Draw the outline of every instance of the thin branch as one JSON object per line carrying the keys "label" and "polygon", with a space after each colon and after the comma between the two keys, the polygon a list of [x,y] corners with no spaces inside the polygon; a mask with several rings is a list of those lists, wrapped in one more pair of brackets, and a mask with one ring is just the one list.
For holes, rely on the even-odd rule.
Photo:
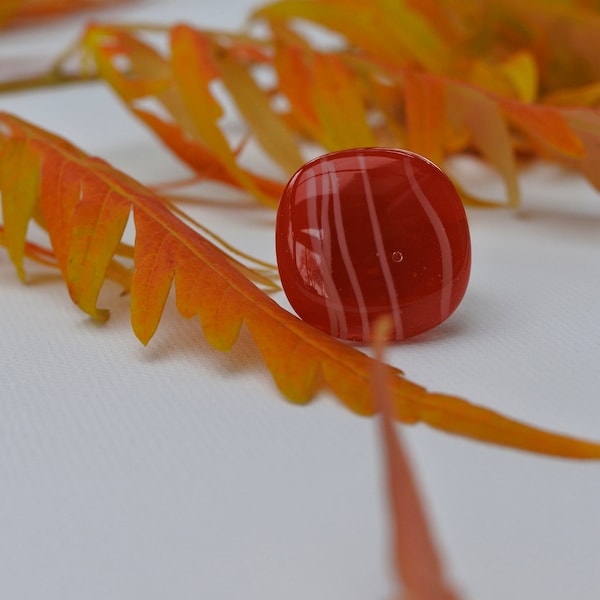
{"label": "thin branch", "polygon": [[42,88],[55,87],[100,80],[98,76],[94,74],[67,74],[53,70],[41,74],[33,76],[0,81],[0,93],[12,93]]}

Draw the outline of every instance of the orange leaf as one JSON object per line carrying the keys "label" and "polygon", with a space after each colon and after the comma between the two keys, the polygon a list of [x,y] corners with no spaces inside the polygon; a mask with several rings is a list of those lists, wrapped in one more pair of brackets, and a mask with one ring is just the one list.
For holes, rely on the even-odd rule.
{"label": "orange leaf", "polygon": [[517,169],[508,128],[497,101],[475,87],[449,82],[447,88],[447,96],[449,104],[448,112],[459,126],[466,127],[470,134],[473,143],[488,161],[498,170],[504,181],[510,206],[519,206],[520,196],[517,178]]}
{"label": "orange leaf", "polygon": [[275,22],[271,24],[276,36],[274,64],[278,77],[278,89],[289,100],[292,113],[296,116],[302,133],[308,134],[328,150],[333,150],[356,146],[371,146],[375,144],[375,139],[372,131],[368,124],[367,111],[362,84],[341,56],[331,53],[316,52],[304,43],[294,34]]}
{"label": "orange leaf", "polygon": [[[548,156],[579,169],[586,163],[581,137],[556,106],[533,103],[541,87],[546,102],[577,100],[593,104],[597,95],[596,84],[591,83],[553,95],[541,80],[545,66],[534,24],[554,25],[558,13],[538,18],[535,12],[513,4],[513,0],[496,0],[498,14],[473,6],[457,10],[447,28],[440,25],[453,12],[448,0],[438,6],[429,0],[413,0],[409,6],[403,2],[352,0],[299,1],[285,0],[260,9],[255,15],[268,19],[273,39],[202,31],[182,24],[169,30],[171,55],[166,57],[143,41],[141,29],[110,26],[91,26],[82,43],[87,55],[95,59],[99,74],[119,94],[131,112],[144,122],[180,158],[201,176],[246,190],[264,203],[275,207],[284,182],[254,174],[243,166],[239,151],[252,135],[272,161],[289,173],[301,163],[301,141],[306,138],[324,150],[373,145],[406,146],[441,164],[449,154],[476,151],[497,170],[504,181],[509,207],[519,205],[517,154]],[[332,53],[314,49],[310,40],[292,31],[294,16],[311,20],[346,35],[354,47]],[[446,51],[445,40],[465,40],[445,58],[453,64],[416,69],[415,47],[430,48],[427,33],[407,26],[413,16],[418,21],[431,20],[429,30]],[[230,99],[234,101],[248,129],[241,143],[223,127]],[[505,26],[512,32],[516,16],[523,19],[523,28],[533,36],[531,46],[513,47],[502,37]],[[388,43],[398,39],[398,31],[387,40],[385,29],[400,27],[390,15],[412,14],[403,24],[411,51],[391,49]],[[586,24],[569,12],[569,22],[591,34],[597,26]],[[470,33],[463,28],[481,16],[481,31]],[[275,77],[266,87],[253,65]],[[583,172],[595,182],[595,174],[587,167]],[[482,44],[482,57],[472,58]]]}
{"label": "orange leaf", "polygon": [[212,94],[210,83],[219,75],[212,56],[213,48],[210,40],[199,32],[185,25],[178,25],[171,30],[171,67],[176,87],[183,106],[189,119],[189,126],[186,130],[191,137],[207,145],[231,174],[249,189],[253,189],[257,194],[261,193],[238,165],[235,156],[216,122],[224,115],[223,110]]}
{"label": "orange leaf", "polygon": [[[22,155],[21,165],[35,153],[41,164],[40,189],[22,188],[35,199],[10,193],[19,176],[0,179],[1,201],[13,204],[6,214],[16,215],[22,205],[25,212],[38,200],[58,263],[74,302],[94,318],[103,319],[107,314],[96,307],[99,291],[120,241],[128,212],[133,209],[137,229],[134,250],[135,268],[131,292],[131,318],[134,330],[143,343],[147,343],[160,319],[170,281],[174,277],[178,310],[186,317],[199,316],[208,339],[216,347],[228,349],[234,342],[242,322],[246,324],[280,390],[293,402],[308,402],[321,384],[333,391],[347,407],[359,414],[373,414],[376,410],[370,391],[372,360],[361,352],[313,328],[286,311],[245,277],[230,261],[228,256],[177,218],[157,196],[127,176],[98,159],[92,158],[64,140],[6,113],[0,113],[0,137],[4,156]],[[391,392],[395,417],[407,423],[425,422],[445,431],[524,450],[573,458],[600,458],[600,445],[538,430],[452,396],[429,393],[420,386],[407,380],[394,367],[385,367],[391,378]],[[31,176],[30,170],[22,165],[20,176]],[[15,223],[7,222],[5,230]]]}
{"label": "orange leaf", "polygon": [[311,89],[313,83],[311,71],[309,66],[312,53],[310,47],[297,36],[284,27],[277,23],[272,23],[271,27],[275,36],[275,52],[273,63],[277,75],[279,92],[287,98],[290,104],[290,110],[297,120],[302,131],[314,138],[319,137],[319,118],[311,95],[306,91]]}
{"label": "orange leaf", "polygon": [[390,384],[383,361],[383,351],[384,341],[389,335],[392,321],[384,318],[376,323],[374,345],[376,361],[373,366],[373,395],[379,408],[380,416],[379,421],[383,451],[386,484],[392,521],[394,566],[397,578],[404,591],[403,597],[418,600],[457,600],[458,596],[452,590],[446,579],[440,554],[437,549],[417,483],[403,445],[401,431],[395,429],[393,419],[393,404],[389,392]]}
{"label": "orange leaf", "polygon": [[4,0],[0,6],[0,27],[4,26],[14,15],[18,13],[19,7],[21,3],[21,0]]}
{"label": "orange leaf", "polygon": [[[277,204],[282,187],[281,183],[250,173],[238,165],[236,153],[219,127],[218,122],[224,111],[211,91],[211,84],[219,74],[213,56],[215,49],[211,37],[186,26],[176,26],[171,33],[172,56],[168,61],[157,51],[135,37],[127,30],[119,27],[94,25],[88,28],[82,40],[82,46],[87,56],[94,59],[99,74],[121,98],[129,110],[152,130],[162,142],[201,176],[246,189],[268,205]],[[158,114],[144,103],[151,100]]]}
{"label": "orange leaf", "polygon": [[441,166],[443,161],[444,149],[444,135],[446,116],[445,83],[437,78],[429,78],[425,75],[419,74],[406,70],[404,80],[408,148],[428,158],[435,163]]}
{"label": "orange leaf", "polygon": [[585,154],[579,162],[579,167],[583,173],[596,188],[600,191],[600,170],[598,166],[600,165],[600,111],[582,108],[573,108],[571,109],[563,109],[561,113],[567,121],[572,129],[580,137],[585,149]]}
{"label": "orange leaf", "polygon": [[214,153],[208,148],[196,141],[187,137],[181,127],[176,124],[167,122],[149,111],[136,108],[132,112],[155,133],[166,146],[173,151],[175,155],[193,169],[201,176],[234,186],[238,186],[238,181],[222,164]]}
{"label": "orange leaf", "polygon": [[136,241],[134,249],[134,269],[131,287],[131,309],[133,330],[142,343],[147,344],[154,334],[158,326],[171,286],[174,275],[178,246],[178,240],[162,224],[142,210],[134,209],[134,218],[136,233]]}
{"label": "orange leaf", "polygon": [[539,144],[548,147],[552,150],[568,156],[582,157],[584,153],[584,147],[580,139],[557,109],[547,106],[532,105],[508,100],[501,100],[502,109],[509,119]]}

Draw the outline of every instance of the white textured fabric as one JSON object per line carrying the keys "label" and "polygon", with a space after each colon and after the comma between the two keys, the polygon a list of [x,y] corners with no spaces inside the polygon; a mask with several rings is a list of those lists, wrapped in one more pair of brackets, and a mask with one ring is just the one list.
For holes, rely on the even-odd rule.
{"label": "white textured fabric", "polygon": [[[304,408],[282,401],[246,333],[228,355],[209,348],[196,322],[185,321],[170,304],[156,336],[145,349],[131,333],[126,300],[110,285],[101,296],[113,317],[104,327],[93,324],[71,304],[59,279],[33,275],[30,285],[22,286],[3,252],[0,264],[0,598],[14,600],[359,600],[390,597],[391,584],[386,532],[387,523],[378,462],[379,447],[373,422],[351,414],[326,395]],[[471,286],[458,312],[435,332],[391,349],[388,358],[412,379],[435,390],[453,393],[535,424],[600,440],[600,197],[578,178],[547,166],[536,166],[524,175],[524,206],[517,212],[469,211],[474,248]],[[458,588],[471,600],[595,600],[600,588],[600,465],[542,458],[472,443],[419,426],[406,432],[438,533]],[[99,83],[59,89],[0,96],[0,110],[10,111],[58,133],[146,182],[177,178],[185,172]],[[205,26],[238,27],[253,4],[251,0],[149,0],[93,16],[98,19],[167,23],[186,20]],[[40,63],[76,37],[85,18],[77,18],[0,34],[1,77]],[[263,209],[201,207],[201,218],[233,242],[264,258],[273,258],[273,213]],[[457,166],[473,186],[497,195],[496,183],[482,170],[460,161]]]}

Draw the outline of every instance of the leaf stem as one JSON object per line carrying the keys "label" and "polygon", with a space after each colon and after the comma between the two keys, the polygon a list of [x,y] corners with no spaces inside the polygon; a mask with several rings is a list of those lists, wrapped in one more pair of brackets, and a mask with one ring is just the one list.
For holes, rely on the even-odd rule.
{"label": "leaf stem", "polygon": [[41,88],[53,87],[99,80],[98,76],[94,74],[67,74],[53,69],[44,73],[37,75],[0,81],[0,93],[13,93]]}

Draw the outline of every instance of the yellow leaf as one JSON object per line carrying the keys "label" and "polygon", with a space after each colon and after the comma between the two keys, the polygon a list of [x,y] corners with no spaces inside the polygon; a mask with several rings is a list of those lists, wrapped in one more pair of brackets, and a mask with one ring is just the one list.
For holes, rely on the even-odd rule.
{"label": "yellow leaf", "polygon": [[526,103],[530,103],[536,100],[538,92],[538,70],[536,61],[530,52],[525,51],[521,51],[513,54],[502,62],[501,69],[507,80],[510,84],[514,92],[514,96],[516,99]]}
{"label": "yellow leaf", "polygon": [[[371,3],[375,11],[378,7],[383,17],[389,23],[394,37],[415,61],[425,69],[434,73],[441,73],[447,71],[450,67],[453,51],[425,18],[418,12],[410,7],[412,3],[405,0],[375,0]],[[372,35],[382,35],[373,29]]]}
{"label": "yellow leaf", "polygon": [[312,64],[312,77],[313,83],[309,91],[312,96],[314,105],[318,115],[320,124],[319,140],[327,150],[335,150],[354,147],[374,146],[375,142],[373,133],[368,124],[367,113],[360,86],[356,78],[351,73],[341,57],[335,54],[314,53]]}
{"label": "yellow leaf", "polygon": [[489,60],[480,59],[473,62],[469,75],[468,81],[476,86],[499,96],[510,98],[524,102],[533,102],[537,98],[538,88],[538,70],[534,57],[528,52],[522,51],[511,55],[501,63],[496,63]]}
{"label": "yellow leaf", "polygon": [[3,192],[2,213],[5,229],[3,242],[7,249],[21,279],[25,280],[25,273],[23,263],[28,224],[32,218],[34,209],[38,199],[37,195],[39,186],[39,156],[31,150],[27,139],[17,140],[10,144],[0,138],[0,182],[3,182]]}
{"label": "yellow leaf", "polygon": [[[128,106],[136,100],[162,94],[170,84],[169,71],[167,63],[155,49],[137,39],[129,33],[116,27],[93,25],[87,28],[81,40],[81,47],[84,53],[82,59],[85,63],[91,57],[96,65],[99,76],[109,84]],[[119,67],[117,61],[120,57],[124,61],[131,72],[123,76],[123,66]]]}
{"label": "yellow leaf", "polygon": [[289,18],[303,18],[327,27],[345,36],[352,46],[361,48],[377,59],[385,63],[396,62],[414,62],[434,72],[443,72],[447,67],[451,50],[422,17],[402,0],[304,0],[283,0],[261,8],[254,13],[254,17],[278,20]]}
{"label": "yellow leaf", "polygon": [[229,52],[222,52],[217,57],[216,64],[220,75],[225,85],[235,101],[238,108],[264,150],[280,165],[287,176],[291,176],[304,162],[293,134],[278,113],[274,110],[270,100],[264,91],[260,89],[256,82],[243,66],[238,63]]}

